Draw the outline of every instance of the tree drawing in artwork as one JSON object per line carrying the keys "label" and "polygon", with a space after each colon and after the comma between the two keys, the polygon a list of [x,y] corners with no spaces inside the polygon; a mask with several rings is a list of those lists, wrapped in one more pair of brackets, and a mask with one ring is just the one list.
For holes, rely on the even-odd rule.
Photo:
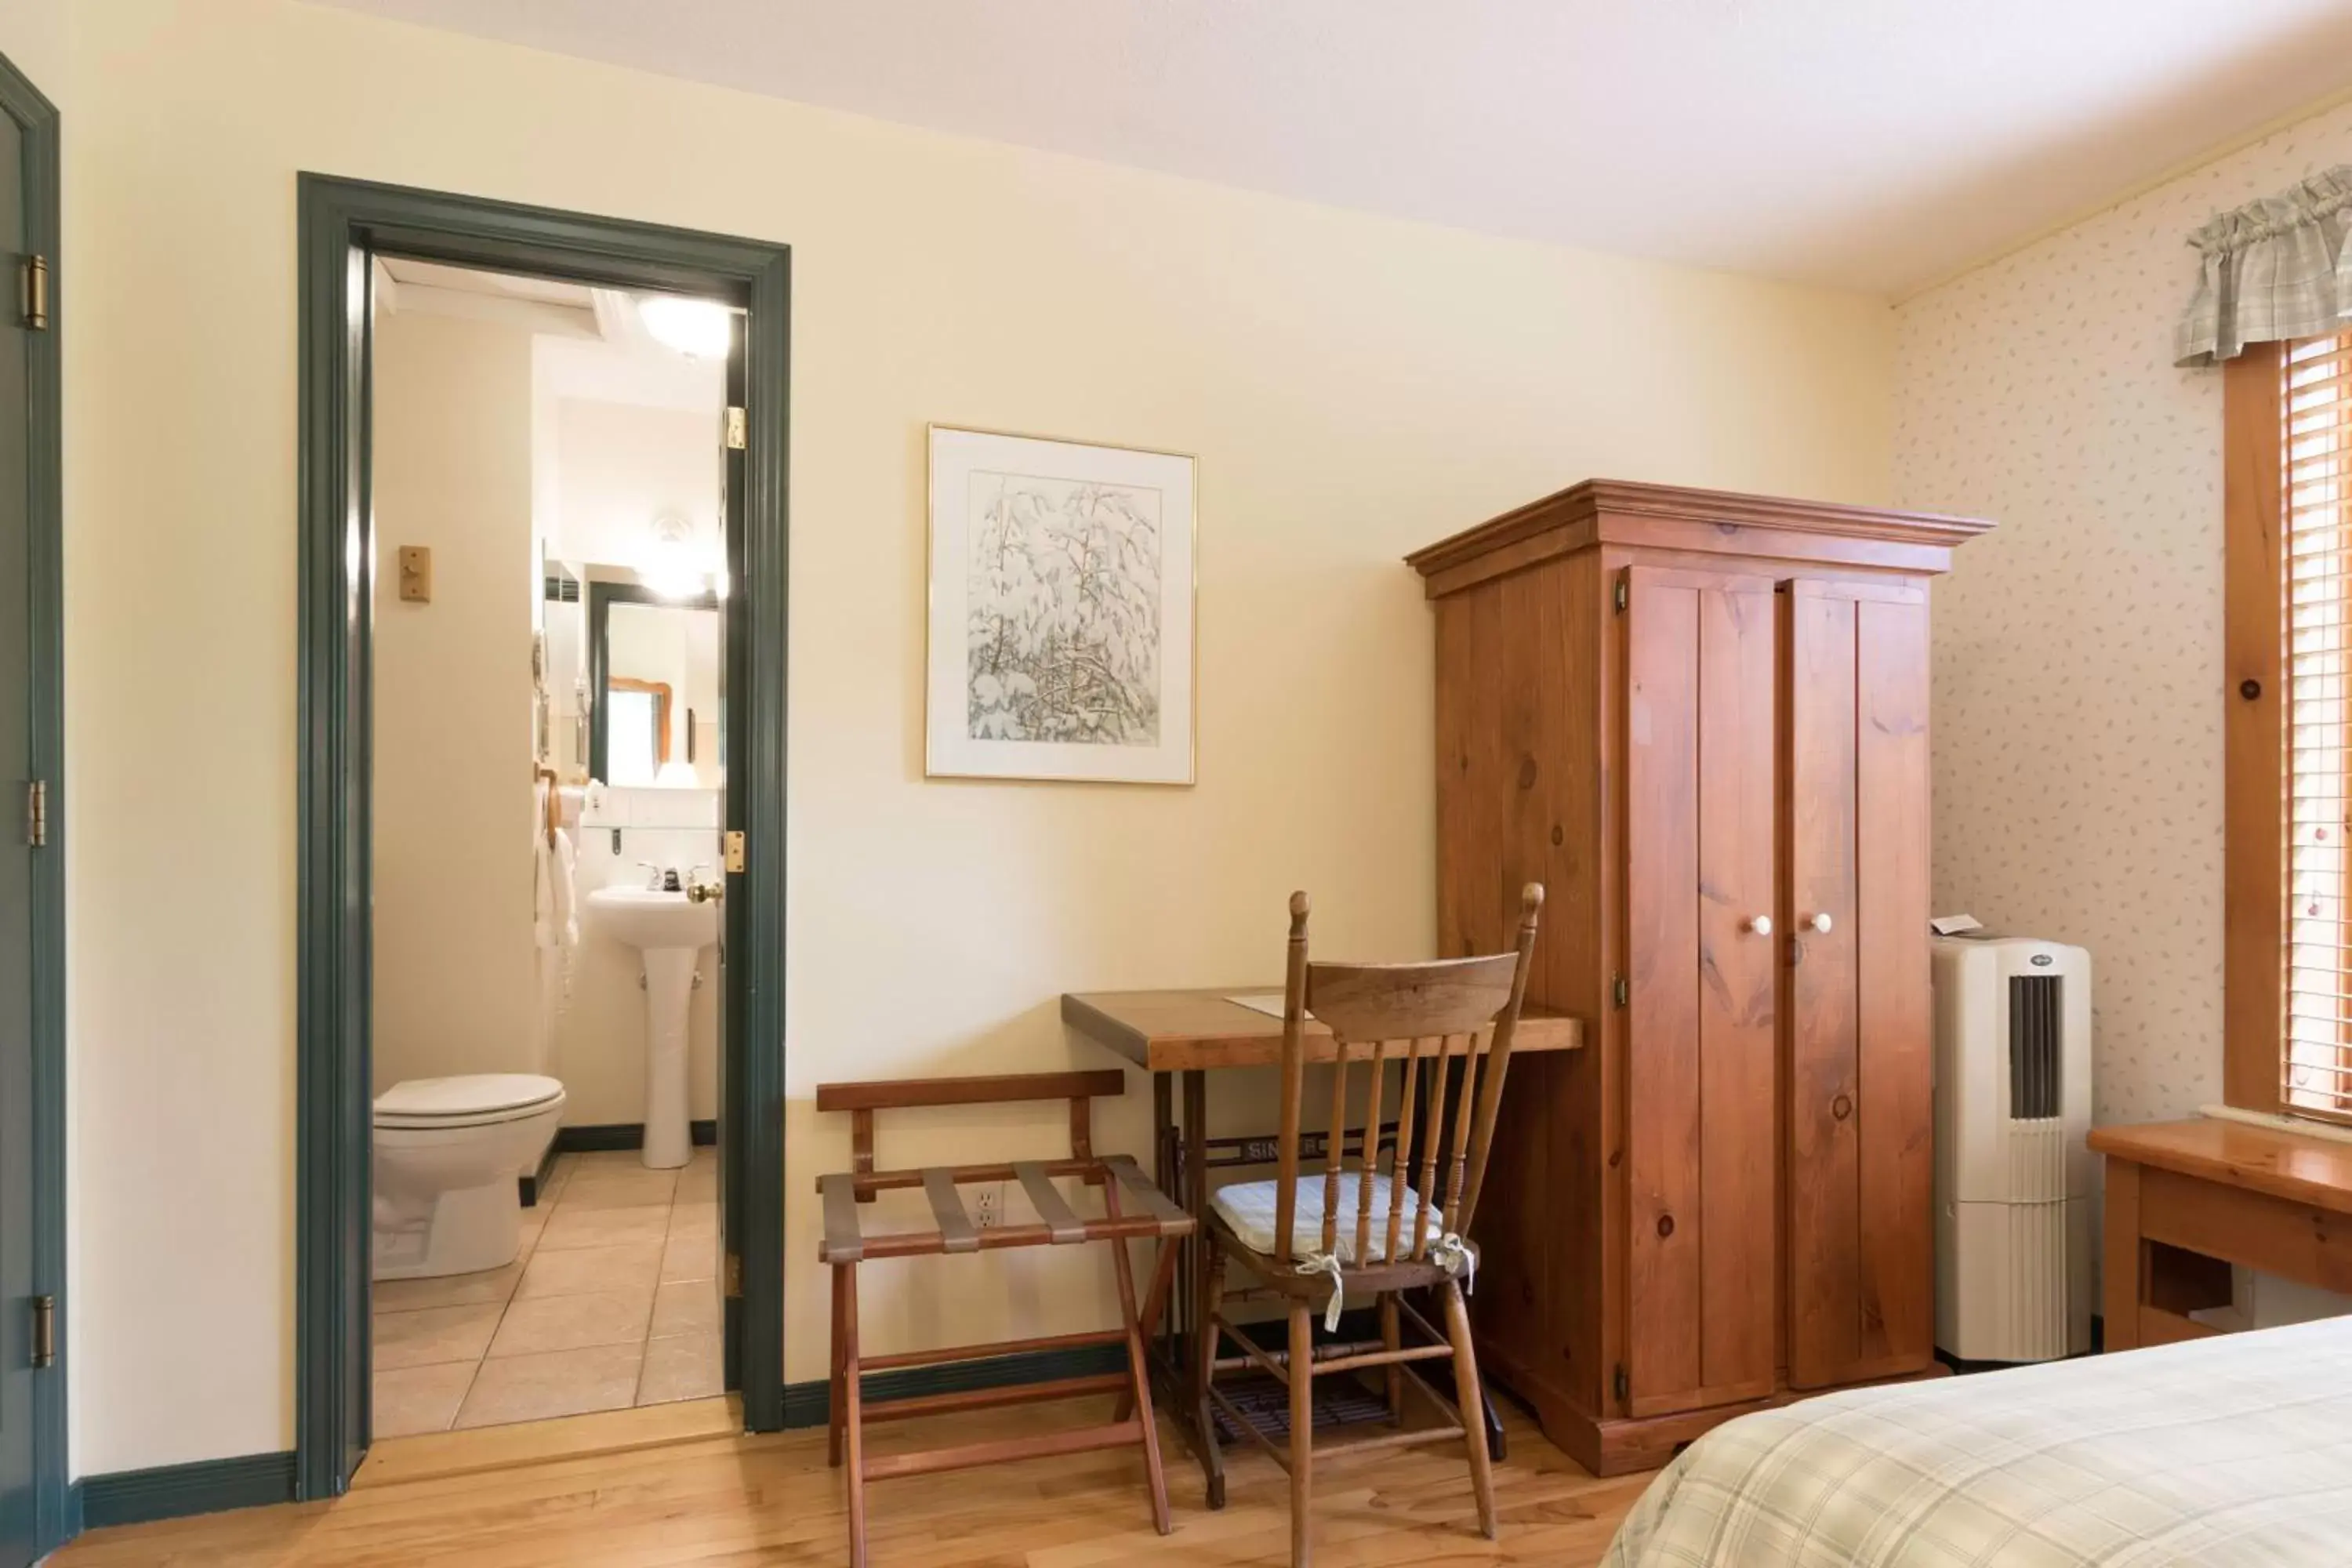
{"label": "tree drawing in artwork", "polygon": [[971,476],[967,612],[968,725],[973,739],[1115,745],[1157,745],[1160,734],[1162,579],[1160,497],[1158,489],[985,471]]}

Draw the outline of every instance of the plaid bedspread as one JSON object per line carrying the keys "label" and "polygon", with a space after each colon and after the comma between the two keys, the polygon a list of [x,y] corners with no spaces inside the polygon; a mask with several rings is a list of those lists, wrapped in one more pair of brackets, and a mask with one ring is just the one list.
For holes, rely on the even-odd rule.
{"label": "plaid bedspread", "polygon": [[1831,1394],[1732,1421],[1698,1440],[1661,1473],[1627,1517],[1604,1560],[1604,1568],[2137,1568],[2188,1563],[2272,1568],[2342,1568],[2352,1563],[2352,1317],[2029,1368]]}

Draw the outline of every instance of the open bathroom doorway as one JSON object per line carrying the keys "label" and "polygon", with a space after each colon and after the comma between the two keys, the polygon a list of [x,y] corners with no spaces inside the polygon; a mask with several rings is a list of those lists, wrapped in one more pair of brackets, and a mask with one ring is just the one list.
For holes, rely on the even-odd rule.
{"label": "open bathroom doorway", "polygon": [[297,1462],[304,1497],[340,1492],[373,1438],[580,1415],[738,1391],[746,1426],[781,1426],[785,363],[789,258],[782,247],[306,175],[302,182],[303,720]]}

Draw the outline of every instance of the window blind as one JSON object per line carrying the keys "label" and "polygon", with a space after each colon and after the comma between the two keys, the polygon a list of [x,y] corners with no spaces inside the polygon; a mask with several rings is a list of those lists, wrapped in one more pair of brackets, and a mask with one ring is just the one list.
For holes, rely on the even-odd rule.
{"label": "window blind", "polygon": [[2281,1054],[2281,1101],[2292,1112],[2352,1122],[2352,862],[2345,844],[2352,826],[2352,332],[2298,341],[2283,356],[2283,635],[2285,923],[2284,1038]]}

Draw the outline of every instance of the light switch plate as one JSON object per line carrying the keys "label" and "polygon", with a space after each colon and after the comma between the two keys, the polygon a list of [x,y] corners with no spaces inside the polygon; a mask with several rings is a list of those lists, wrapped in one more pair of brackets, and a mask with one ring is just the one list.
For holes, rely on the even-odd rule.
{"label": "light switch plate", "polygon": [[429,603],[431,599],[431,552],[428,546],[401,546],[397,552],[397,566],[399,577],[399,597],[403,602]]}

